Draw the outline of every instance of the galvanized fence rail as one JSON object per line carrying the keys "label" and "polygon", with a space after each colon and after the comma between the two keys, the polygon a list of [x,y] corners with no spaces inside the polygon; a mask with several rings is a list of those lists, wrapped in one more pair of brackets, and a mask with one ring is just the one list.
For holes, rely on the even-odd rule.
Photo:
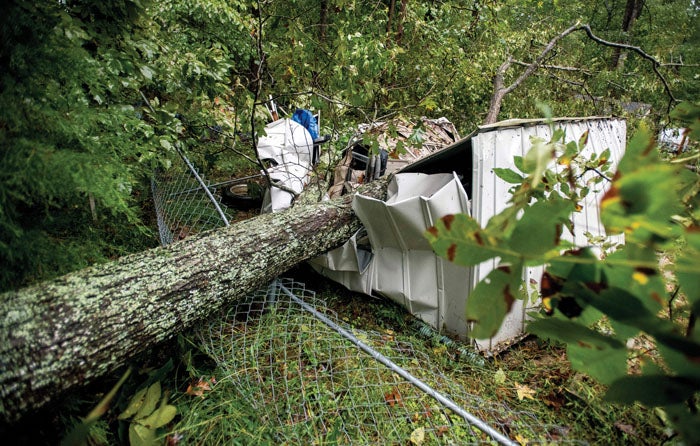
{"label": "galvanized fence rail", "polygon": [[228,226],[229,222],[228,208],[221,206],[217,192],[217,184],[208,184],[204,176],[199,173],[184,153],[178,150],[183,162],[175,165],[166,171],[160,171],[151,179],[151,185],[157,222],[161,244],[165,246],[173,242],[207,230]]}
{"label": "galvanized fence rail", "polygon": [[289,279],[280,279],[239,302],[219,320],[200,331],[199,338],[205,352],[216,361],[223,374],[217,381],[229,380],[247,402],[255,408],[261,421],[269,423],[281,444],[354,444],[358,445],[393,444],[490,444],[517,445],[516,438],[531,444],[573,442],[566,438],[566,429],[542,423],[532,414],[472,394],[443,373],[430,357],[398,335],[355,329],[339,318],[303,284]]}
{"label": "galvanized fence rail", "polygon": [[[391,335],[357,329],[342,321],[302,283],[282,279],[238,302],[220,319],[212,322],[199,332],[202,347],[226,373],[218,381],[230,380],[239,392],[258,412],[262,422],[271,424],[280,443],[293,444],[491,444],[516,445],[515,439],[526,439],[530,443],[573,442],[566,438],[566,429],[542,423],[532,414],[471,394],[441,372],[428,356],[406,341]],[[163,245],[202,231],[229,225],[225,208],[220,207],[213,189],[183,154],[183,164],[155,176],[151,182],[161,241]]]}

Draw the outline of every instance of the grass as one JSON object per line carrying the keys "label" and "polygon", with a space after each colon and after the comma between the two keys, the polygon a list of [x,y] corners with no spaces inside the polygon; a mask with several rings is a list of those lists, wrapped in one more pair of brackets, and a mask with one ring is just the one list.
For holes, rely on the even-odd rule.
{"label": "grass", "polygon": [[[176,405],[179,413],[173,422],[159,431],[161,440],[169,445],[388,444],[445,444],[492,443],[487,436],[471,428],[459,417],[348,343],[342,342],[331,330],[307,313],[285,310],[283,305],[266,309],[253,302],[241,302],[226,320],[216,319],[180,338],[178,343],[144,356],[141,373],[133,373],[110,410],[92,430],[90,444],[126,444],[128,421],[116,419],[139,388],[159,380],[170,404]],[[439,391],[451,396],[460,406],[518,442],[534,444],[568,443],[579,444],[673,444],[669,431],[654,411],[637,405],[616,406],[602,400],[606,388],[571,368],[561,347],[529,337],[494,358],[474,360],[467,347],[454,342],[445,344],[440,336],[422,327],[397,304],[351,292],[304,269],[295,271],[294,276],[316,292],[316,301],[341,323],[350,327],[355,335]],[[86,395],[72,397],[72,405],[50,416],[63,419],[62,432],[40,439],[24,436],[33,444],[54,444],[70,427],[70,422],[87,413],[101,395],[92,387],[92,400]],[[26,431],[51,433],[33,421]],[[192,391],[197,382],[207,384],[200,392]]]}
{"label": "grass", "polygon": [[[457,416],[377,364],[366,355],[333,339],[327,328],[306,314],[274,310],[256,314],[256,321],[235,321],[228,332],[216,323],[200,338],[193,338],[192,343],[208,356],[217,358],[218,362],[190,368],[190,376],[215,376],[217,384],[199,398],[180,392],[175,398],[181,417],[171,430],[183,444],[346,444],[353,441],[362,444],[460,444],[488,441],[488,437],[471,429]],[[465,408],[520,442],[577,442],[595,444],[661,444],[667,439],[664,425],[653,412],[640,406],[620,407],[602,401],[605,388],[583,375],[571,370],[562,348],[528,338],[497,357],[479,364],[469,359],[451,343],[449,347],[439,341],[440,336],[426,336],[425,330],[417,330],[414,318],[392,303],[349,292],[316,276],[302,276],[307,284],[313,283],[319,299],[336,312],[339,320],[355,328],[356,335],[388,356],[401,361],[401,365],[433,386],[448,393]],[[242,344],[233,343],[232,338],[240,335],[245,329],[247,340]]]}

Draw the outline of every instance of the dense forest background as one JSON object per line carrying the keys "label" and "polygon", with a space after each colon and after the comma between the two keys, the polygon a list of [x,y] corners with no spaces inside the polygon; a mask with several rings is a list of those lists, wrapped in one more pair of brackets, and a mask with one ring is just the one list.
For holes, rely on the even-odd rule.
{"label": "dense forest background", "polygon": [[[494,90],[494,76],[501,74],[507,87],[537,61],[539,69],[504,97],[498,119],[540,117],[539,104],[547,104],[558,116],[613,115],[626,116],[633,127],[642,119],[656,128],[670,124],[668,112],[676,100],[697,101],[700,96],[700,6],[693,0],[495,1],[321,0],[317,1],[149,0],[65,0],[45,2],[10,1],[0,19],[0,160],[0,290],[8,290],[156,245],[148,185],[155,169],[165,169],[178,160],[176,145],[192,154],[199,166],[215,166],[232,174],[247,168],[244,155],[255,156],[244,135],[260,129],[267,119],[258,103],[272,96],[288,112],[299,106],[322,111],[324,132],[333,134],[332,150],[340,150],[358,123],[396,117],[447,116],[464,135],[486,120]],[[634,52],[595,42],[586,32],[573,32],[559,39],[543,60],[538,60],[549,42],[576,23],[587,24],[599,39],[639,47],[657,63]]]}

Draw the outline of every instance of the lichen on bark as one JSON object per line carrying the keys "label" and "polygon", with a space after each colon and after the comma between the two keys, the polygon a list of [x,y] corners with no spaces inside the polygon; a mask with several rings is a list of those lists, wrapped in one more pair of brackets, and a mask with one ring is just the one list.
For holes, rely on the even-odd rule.
{"label": "lichen on bark", "polygon": [[[16,421],[30,411],[41,407],[69,391],[114,371],[129,359],[206,319],[298,264],[342,244],[361,227],[351,208],[351,196],[329,201],[295,207],[281,213],[263,215],[229,227],[196,235],[171,245],[124,257],[112,262],[87,268],[50,281],[0,295],[0,312],[3,322],[0,327],[0,419],[4,424]],[[363,193],[380,198],[385,195],[387,180],[364,187]]]}

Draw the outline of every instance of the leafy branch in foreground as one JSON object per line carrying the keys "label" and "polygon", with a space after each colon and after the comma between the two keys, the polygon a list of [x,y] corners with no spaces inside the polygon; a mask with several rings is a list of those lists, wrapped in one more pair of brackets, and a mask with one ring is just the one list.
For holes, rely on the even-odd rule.
{"label": "leafy branch in foreground", "polygon": [[[489,220],[485,227],[466,215],[446,216],[426,233],[436,253],[458,264],[472,266],[489,259],[499,258],[499,266],[471,292],[467,305],[467,319],[474,323],[473,337],[490,337],[496,332],[515,299],[521,296],[523,267],[535,265],[547,265],[541,281],[541,296],[544,315],[535,315],[528,328],[531,333],[564,343],[573,368],[586,373],[609,386],[605,399],[621,403],[639,402],[650,407],[660,407],[688,444],[700,441],[700,417],[698,413],[698,394],[700,390],[700,336],[695,322],[700,310],[700,244],[699,178],[696,173],[677,165],[662,162],[650,133],[643,129],[630,142],[600,206],[601,218],[608,234],[625,233],[626,245],[600,259],[591,247],[575,248],[560,237],[565,226],[573,233],[570,216],[588,192],[590,185],[580,182],[581,172],[595,170],[600,181],[607,181],[607,155],[585,160],[581,153],[587,138],[565,144],[562,131],[555,131],[549,143],[536,138],[525,159],[515,159],[520,173],[504,169],[496,174],[514,185],[509,207]],[[630,340],[641,335],[653,339],[656,351],[644,353],[631,362]],[[675,252],[675,263],[669,271],[660,271],[658,255]],[[547,166],[555,159],[564,168],[558,173]],[[681,108],[687,116],[687,109],[700,109],[686,103]],[[689,125],[692,133],[700,124],[694,119]]]}

